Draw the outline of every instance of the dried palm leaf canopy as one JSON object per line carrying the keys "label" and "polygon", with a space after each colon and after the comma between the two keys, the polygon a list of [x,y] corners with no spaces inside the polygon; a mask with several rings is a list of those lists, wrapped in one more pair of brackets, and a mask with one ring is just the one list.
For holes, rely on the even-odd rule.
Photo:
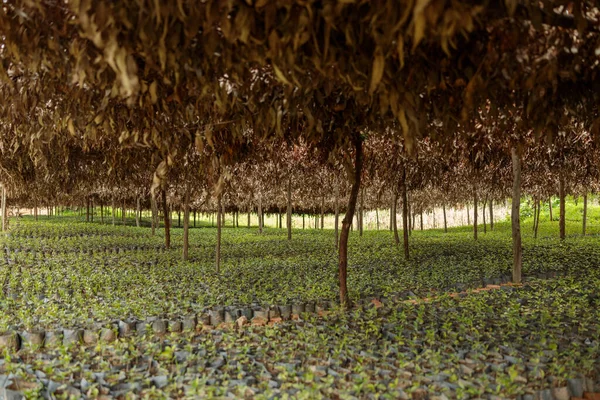
{"label": "dried palm leaf canopy", "polygon": [[[373,208],[395,196],[406,204],[408,191],[416,207],[426,209],[446,200],[457,203],[485,191],[497,199],[519,190],[545,197],[550,189],[546,176],[557,173],[574,183],[572,190],[597,183],[596,143],[600,137],[600,11],[597,1],[531,0],[482,1],[426,0],[215,0],[132,1],[93,0],[5,0],[0,5],[0,181],[9,192],[9,201],[30,207],[43,201],[66,204],[88,196],[140,206],[137,199],[159,190],[175,200],[191,189],[191,208],[210,210],[218,203],[231,210],[247,207],[260,197],[264,209],[279,209],[292,201],[297,209],[332,211],[340,201],[346,212],[340,242],[340,275],[343,268],[347,232],[363,187],[374,187],[362,207]],[[454,182],[467,182],[468,190],[457,190]],[[317,190],[326,182],[327,196]],[[151,208],[151,200],[144,200],[141,207]],[[381,187],[394,188],[392,196]],[[519,187],[513,186],[518,171]]]}

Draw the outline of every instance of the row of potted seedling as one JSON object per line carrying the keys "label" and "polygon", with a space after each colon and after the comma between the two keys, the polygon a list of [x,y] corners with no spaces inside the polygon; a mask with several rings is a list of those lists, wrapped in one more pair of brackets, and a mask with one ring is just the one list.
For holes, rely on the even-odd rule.
{"label": "row of potted seedling", "polygon": [[127,251],[140,251],[151,250],[164,253],[167,249],[163,246],[159,245],[130,245],[132,246],[118,247],[100,247],[93,249],[63,249],[65,250],[46,248],[36,249],[20,248],[5,248],[4,251],[5,255],[16,254],[20,253],[37,255],[38,254],[43,256],[64,254],[81,253],[91,255],[97,253],[121,253]]}
{"label": "row of potted seedling", "polygon": [[141,234],[137,234],[130,232],[125,232],[121,231],[117,232],[102,232],[98,230],[97,231],[79,232],[67,232],[63,231],[55,233],[48,233],[47,228],[38,230],[31,230],[15,228],[5,234],[9,238],[41,239],[58,239],[79,238],[102,237],[115,237],[138,238],[146,237],[149,235]]}
{"label": "row of potted seedling", "polygon": [[276,322],[299,317],[304,313],[319,313],[332,308],[332,302],[328,301],[320,302],[299,302],[291,305],[273,306],[268,308],[254,307],[217,307],[199,315],[192,314],[171,320],[154,317],[148,318],[144,321],[133,319],[128,319],[116,321],[88,329],[77,328],[73,329],[41,330],[33,330],[20,332],[10,331],[0,335],[0,351],[4,349],[15,352],[24,347],[36,349],[44,347],[53,348],[61,345],[84,344],[94,344],[100,341],[111,342],[120,337],[128,337],[136,334],[141,336],[150,334],[161,335],[169,333],[192,332],[208,327],[217,327],[230,326],[242,318],[250,324],[263,325],[269,322]]}
{"label": "row of potted seedling", "polygon": [[[21,333],[10,331],[0,336],[0,349],[7,348],[15,351],[20,349],[22,344],[40,347],[44,345],[51,347],[61,343],[65,345],[82,342],[90,345],[100,340],[109,342],[119,337],[126,337],[134,334],[143,335],[151,332],[158,335],[188,331],[195,331],[197,327],[231,325],[243,317],[248,323],[259,324],[265,324],[271,321],[275,322],[292,319],[305,313],[319,313],[331,309],[334,303],[329,300],[315,302],[296,302],[292,304],[270,306],[266,308],[258,306],[243,307],[229,306],[214,307],[203,313],[197,315],[193,314],[172,320],[167,320],[155,317],[150,317],[143,321],[132,319],[116,321],[94,329],[69,329],[53,331],[25,331]],[[419,298],[412,291],[402,291],[383,296],[362,296],[357,305],[366,306],[375,297],[384,302],[390,301],[394,302]],[[541,273],[533,276],[537,278],[547,278],[554,277],[557,273]],[[465,289],[475,285],[462,284]]]}

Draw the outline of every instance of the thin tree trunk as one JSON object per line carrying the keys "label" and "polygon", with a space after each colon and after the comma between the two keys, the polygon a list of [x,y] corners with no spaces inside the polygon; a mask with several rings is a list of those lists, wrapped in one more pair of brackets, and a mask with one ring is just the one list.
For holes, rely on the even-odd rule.
{"label": "thin tree trunk", "polygon": [[291,177],[288,178],[287,193],[287,213],[286,217],[287,235],[288,240],[292,240],[292,210],[291,189],[292,182],[291,181]]}
{"label": "thin tree trunk", "polygon": [[90,199],[88,196],[86,199],[86,222],[90,222]]}
{"label": "thin tree trunk", "polygon": [[561,170],[559,174],[559,186],[560,208],[559,224],[560,238],[562,240],[564,240],[566,235],[565,228],[565,180],[563,171]]}
{"label": "thin tree trunk", "polygon": [[165,245],[167,249],[170,249],[170,212],[169,207],[167,201],[166,193],[166,189],[162,189],[162,198],[164,218],[165,240]]}
{"label": "thin tree trunk", "polygon": [[112,199],[112,207],[111,211],[112,219],[112,225],[115,226],[115,209],[116,211],[115,204],[115,198],[113,194]]}
{"label": "thin tree trunk", "polygon": [[447,220],[445,204],[444,203],[442,207],[443,209],[443,214],[444,228],[444,232],[447,233]]}
{"label": "thin tree trunk", "polygon": [[126,223],[126,214],[125,201],[123,201],[122,210],[122,224],[125,225]]}
{"label": "thin tree trunk", "polygon": [[360,215],[359,223],[359,227],[360,231],[359,232],[359,236],[363,236],[364,224],[364,187],[362,187],[360,193],[360,204],[359,217]]}
{"label": "thin tree trunk", "polygon": [[541,206],[539,198],[536,202],[536,218],[534,234],[534,238],[537,238],[538,234],[538,230],[540,217],[540,212]]}
{"label": "thin tree trunk", "polygon": [[247,227],[250,228],[251,226],[251,212],[249,208],[247,218]]}
{"label": "thin tree trunk", "polygon": [[421,211],[419,215],[420,215],[420,230],[423,231],[423,211]]}
{"label": "thin tree trunk", "polygon": [[394,189],[393,196],[393,202],[391,210],[392,214],[392,221],[394,237],[394,241],[397,247],[398,245],[399,247],[399,241],[400,243],[397,225],[397,209],[398,195],[396,191]]}
{"label": "thin tree trunk", "polygon": [[586,231],[587,213],[587,193],[583,195],[583,209],[582,234],[585,235],[586,235]]}
{"label": "thin tree trunk", "polygon": [[412,229],[413,231],[419,228],[415,227],[417,226],[417,217],[418,213],[413,207],[412,216]]}
{"label": "thin tree trunk", "polygon": [[339,247],[339,274],[340,296],[340,303],[343,308],[349,308],[350,302],[347,287],[348,241],[350,225],[352,224],[352,219],[354,215],[360,187],[363,161],[362,156],[362,140],[357,133],[354,139],[355,153],[355,160],[354,177],[346,213],[342,222],[342,226]]}
{"label": "thin tree trunk", "polygon": [[[157,227],[158,223],[158,213],[155,195],[152,193],[150,193],[151,207],[152,227],[152,233],[153,237],[155,235],[155,231]],[[114,217],[113,219],[113,226],[114,224]]]}
{"label": "thin tree trunk", "polygon": [[414,228],[414,214],[412,211],[412,206],[408,199],[407,198],[408,208],[408,216],[407,214],[408,222],[408,227],[409,235],[411,235]]}
{"label": "thin tree trunk", "polygon": [[489,202],[490,227],[490,231],[493,231],[494,227],[494,223],[493,208],[493,201],[491,198]]}
{"label": "thin tree trunk", "polygon": [[520,208],[521,186],[521,157],[516,147],[512,147],[511,151],[513,178],[512,199],[511,222],[512,230],[513,252],[513,283],[521,283],[522,259],[522,250],[520,224]]}
{"label": "thin tree trunk", "polygon": [[263,194],[259,193],[258,204],[258,208],[259,228],[259,233],[262,233],[263,231],[263,222],[264,224],[262,209],[262,195]]}
{"label": "thin tree trunk", "polygon": [[552,207],[552,200],[551,196],[548,200],[549,208],[549,219],[552,223],[553,220]]}
{"label": "thin tree trunk", "polygon": [[470,217],[470,213],[469,206],[470,205],[466,204],[467,218],[467,225],[470,225],[471,224]]}
{"label": "thin tree trunk", "polygon": [[184,261],[188,261],[189,239],[189,221],[190,217],[189,202],[189,184],[186,184],[186,188],[184,198],[184,217],[183,248],[183,252],[182,257]]}
{"label": "thin tree trunk", "polygon": [[91,211],[91,222],[95,221],[94,220],[94,206],[93,199],[90,199]]}
{"label": "thin tree trunk", "polygon": [[2,185],[2,189],[1,210],[1,223],[2,231],[6,231],[7,226],[6,221],[6,189],[4,185]]}
{"label": "thin tree trunk", "polygon": [[535,233],[536,228],[537,216],[537,208],[538,204],[537,199],[534,198],[533,201],[533,219],[534,217],[533,224],[533,230]]}
{"label": "thin tree trunk", "polygon": [[138,196],[136,200],[136,227],[140,227],[140,222],[141,204],[141,198]]}
{"label": "thin tree trunk", "polygon": [[324,229],[324,195],[322,195],[321,207],[320,222],[320,228],[323,229]]}
{"label": "thin tree trunk", "polygon": [[487,232],[486,219],[486,213],[487,195],[484,199],[482,207],[482,216],[483,222],[484,234],[488,233]]}
{"label": "thin tree trunk", "polygon": [[390,206],[390,213],[389,228],[390,232],[393,232],[393,224],[394,206],[394,196],[392,193],[392,203]]}
{"label": "thin tree trunk", "polygon": [[409,207],[407,191],[406,182],[406,171],[404,167],[403,167],[401,188],[402,192],[402,204],[403,208],[402,213],[403,235],[403,240],[405,259],[408,260],[409,258],[409,218]]}
{"label": "thin tree trunk", "polygon": [[379,220],[378,207],[375,208],[376,216],[376,228],[378,232],[380,228],[379,224]]}
{"label": "thin tree trunk", "polygon": [[473,187],[474,196],[473,217],[473,226],[474,240],[478,240],[478,194],[475,185]]}
{"label": "thin tree trunk", "polygon": [[236,228],[239,228],[239,210],[236,210],[235,212],[236,224]]}
{"label": "thin tree trunk", "polygon": [[194,208],[193,213],[193,227],[196,228],[196,226],[197,212]]}
{"label": "thin tree trunk", "polygon": [[34,205],[34,213],[35,221],[38,221],[38,213],[37,200]]}
{"label": "thin tree trunk", "polygon": [[283,227],[282,220],[283,214],[281,210],[281,208],[278,209],[279,213],[278,211],[279,223],[279,229],[282,229]]}
{"label": "thin tree trunk", "polygon": [[302,219],[303,223],[302,228],[305,229],[305,214],[303,213],[302,215]]}
{"label": "thin tree trunk", "polygon": [[100,212],[101,220],[101,224],[104,224],[104,212],[103,203],[104,202],[100,201]]}
{"label": "thin tree trunk", "polygon": [[334,202],[335,200],[334,208],[335,206],[334,224],[335,246],[336,249],[338,249],[339,239],[339,185],[336,181],[335,190],[335,197]]}
{"label": "thin tree trunk", "polygon": [[[221,194],[219,194],[217,200],[217,237],[216,248],[215,259],[216,273],[218,274],[220,270],[220,260],[221,240],[221,225],[222,221],[221,214],[222,210],[221,205]],[[260,199],[259,202],[260,205]]]}
{"label": "thin tree trunk", "polygon": [[181,227],[181,211],[179,208],[177,212],[178,218],[178,228]]}

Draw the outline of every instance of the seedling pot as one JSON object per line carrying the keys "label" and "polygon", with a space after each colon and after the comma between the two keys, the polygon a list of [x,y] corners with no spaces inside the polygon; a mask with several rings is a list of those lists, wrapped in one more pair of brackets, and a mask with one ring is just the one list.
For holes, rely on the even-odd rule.
{"label": "seedling pot", "polygon": [[160,335],[164,335],[167,331],[167,323],[165,320],[160,319],[156,320],[152,323],[152,329],[154,333],[155,334]]}
{"label": "seedling pot", "polygon": [[269,319],[280,318],[281,316],[280,310],[278,306],[274,305],[276,306],[271,306],[269,309]]}
{"label": "seedling pot", "polygon": [[114,342],[117,338],[114,328],[105,327],[100,330],[100,339],[101,341],[109,343]]}
{"label": "seedling pot", "polygon": [[292,306],[290,305],[281,305],[283,306],[279,306],[281,317],[282,318],[285,320],[290,319],[292,314]]}
{"label": "seedling pot", "polygon": [[216,326],[224,322],[224,310],[222,309],[217,309],[209,311],[210,319],[210,323],[207,325],[211,325]]}
{"label": "seedling pot", "polygon": [[305,312],[311,313],[315,313],[316,309],[316,307],[315,302],[307,302],[305,305]]}
{"label": "seedling pot", "polygon": [[299,315],[305,312],[305,304],[303,303],[294,303],[292,306],[292,314],[297,315]]}
{"label": "seedling pot", "polygon": [[8,331],[0,335],[0,352],[5,349],[11,352],[15,352],[19,350],[21,346],[21,338],[16,332],[12,331]]}
{"label": "seedling pot", "polygon": [[131,335],[132,335],[136,328],[136,324],[135,322],[131,320],[127,320],[123,321],[122,320],[118,322],[118,327],[119,337],[127,337]]}
{"label": "seedling pot", "polygon": [[46,335],[45,331],[33,330],[35,331],[25,331],[21,334],[22,342],[23,344],[28,346],[32,348],[39,348],[43,347]]}
{"label": "seedling pot", "polygon": [[178,320],[173,320],[175,321],[170,321],[168,322],[168,326],[169,332],[177,333],[182,331],[182,322]]}
{"label": "seedling pot", "polygon": [[79,329],[69,329],[63,331],[63,345],[68,346],[81,343],[83,336],[83,330]]}
{"label": "seedling pot", "polygon": [[194,331],[196,327],[196,316],[194,315],[188,315],[183,318],[182,323],[182,327],[183,331]]}
{"label": "seedling pot", "polygon": [[56,330],[52,331],[47,331],[45,335],[45,347],[50,348],[56,347],[60,345],[63,341],[64,334],[62,330]]}
{"label": "seedling pot", "polygon": [[97,343],[99,339],[99,335],[98,331],[92,330],[84,330],[83,335],[83,342],[86,344],[95,344]]}

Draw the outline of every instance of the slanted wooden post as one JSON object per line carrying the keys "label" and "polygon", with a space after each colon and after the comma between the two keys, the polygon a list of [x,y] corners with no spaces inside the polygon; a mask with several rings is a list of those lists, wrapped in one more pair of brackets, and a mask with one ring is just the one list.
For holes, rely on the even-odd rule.
{"label": "slanted wooden post", "polygon": [[582,224],[583,222],[582,230],[582,234],[585,235],[586,235],[586,231],[587,211],[587,194],[586,192],[583,196],[583,219]]}
{"label": "slanted wooden post", "polygon": [[520,225],[520,208],[521,186],[521,156],[514,145],[511,149],[511,151],[513,178],[512,201],[511,220],[513,248],[513,283],[521,283],[522,277],[522,247]]}
{"label": "slanted wooden post", "polygon": [[140,226],[141,200],[139,196],[138,196],[136,200],[136,227],[140,227]]}
{"label": "slanted wooden post", "polygon": [[288,177],[287,194],[287,213],[286,218],[287,232],[287,236],[288,240],[292,240],[292,209],[291,190],[292,181],[291,183],[291,177],[292,176]]}
{"label": "slanted wooden post", "polygon": [[6,231],[6,189],[4,185],[1,185],[1,192],[2,190],[1,199],[1,204],[0,209],[1,209],[0,213],[1,221],[1,227],[3,232]]}
{"label": "slanted wooden post", "polygon": [[215,261],[216,273],[218,274],[220,270],[220,259],[221,239],[221,230],[222,220],[221,215],[222,211],[221,200],[221,194],[219,194],[217,200],[217,237],[215,257]]}
{"label": "slanted wooden post", "polygon": [[562,169],[559,174],[559,186],[560,208],[559,223],[560,239],[564,241],[566,233],[565,230],[565,178]]}
{"label": "slanted wooden post", "polygon": [[340,303],[342,308],[349,308],[350,302],[347,286],[348,240],[350,228],[355,211],[360,188],[363,162],[362,147],[362,139],[357,132],[353,139],[355,152],[354,173],[354,177],[352,180],[352,185],[346,213],[343,219],[339,245],[339,262],[338,266],[340,295]]}
{"label": "slanted wooden post", "polygon": [[190,214],[189,205],[189,184],[186,184],[186,189],[184,197],[184,224],[183,247],[183,252],[182,257],[184,261],[188,261],[189,237],[189,218]]}
{"label": "slanted wooden post", "polygon": [[402,203],[403,209],[402,213],[403,233],[403,238],[405,259],[408,260],[409,258],[409,234],[410,226],[409,228],[410,216],[409,205],[408,200],[406,180],[406,172],[405,167],[403,167],[401,187],[402,193]]}
{"label": "slanted wooden post", "polygon": [[170,250],[170,213],[166,195],[166,189],[162,189],[162,198],[164,218],[165,232],[165,247]]}

